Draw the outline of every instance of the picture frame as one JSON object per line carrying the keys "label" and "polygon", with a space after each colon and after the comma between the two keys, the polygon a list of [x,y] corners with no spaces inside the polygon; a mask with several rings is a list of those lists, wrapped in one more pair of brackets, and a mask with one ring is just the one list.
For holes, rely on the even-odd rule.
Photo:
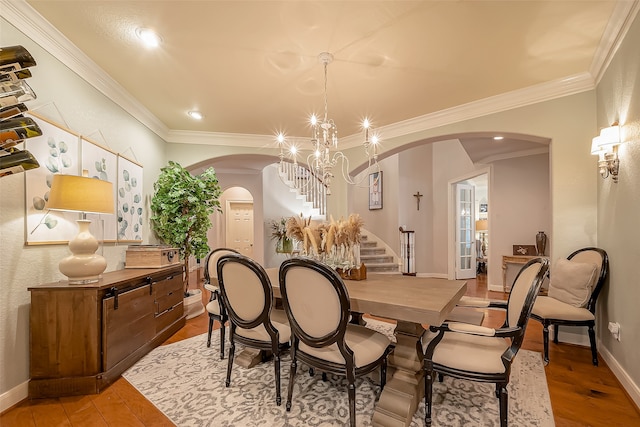
{"label": "picture frame", "polygon": [[516,256],[535,256],[537,251],[535,245],[513,245],[513,255]]}
{"label": "picture frame", "polygon": [[60,174],[78,175],[80,171],[80,159],[79,134],[63,126],[34,113],[30,112],[26,115],[32,117],[43,131],[43,135],[25,140],[25,148],[29,150],[39,162],[41,166],[25,174],[25,187],[26,191],[25,204],[25,245],[65,244],[77,234],[77,225],[76,220],[80,218],[78,213],[55,211],[47,210],[47,202],[53,175]]}
{"label": "picture frame", "polygon": [[117,223],[117,238],[118,242],[142,242],[143,238],[143,226],[145,214],[145,209],[143,195],[143,169],[142,165],[119,154],[117,164],[118,171],[117,176],[117,207],[116,211]]}
{"label": "picture frame", "polygon": [[488,204],[480,204],[479,207],[479,212],[482,213],[487,213],[488,211]]}
{"label": "picture frame", "polygon": [[369,210],[377,210],[383,208],[383,171],[379,171],[369,174]]}

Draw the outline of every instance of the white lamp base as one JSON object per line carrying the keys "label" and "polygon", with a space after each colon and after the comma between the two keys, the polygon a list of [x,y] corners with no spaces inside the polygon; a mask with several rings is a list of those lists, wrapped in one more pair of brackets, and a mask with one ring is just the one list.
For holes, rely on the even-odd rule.
{"label": "white lamp base", "polygon": [[100,255],[95,253],[99,246],[97,239],[89,231],[90,220],[77,220],[79,231],[78,235],[74,239],[69,242],[69,247],[73,255],[67,257],[60,261],[59,265],[59,269],[61,273],[67,276],[70,284],[84,284],[97,282],[107,266],[106,259]]}

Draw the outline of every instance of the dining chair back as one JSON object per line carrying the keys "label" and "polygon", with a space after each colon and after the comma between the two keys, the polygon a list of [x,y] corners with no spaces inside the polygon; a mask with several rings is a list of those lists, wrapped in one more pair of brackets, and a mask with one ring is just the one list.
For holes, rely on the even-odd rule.
{"label": "dining chair back", "polygon": [[355,426],[355,378],[380,368],[381,390],[384,386],[386,379],[387,356],[391,348],[390,341],[385,335],[362,326],[349,323],[350,313],[350,302],[346,287],[338,274],[326,265],[310,259],[293,258],[283,262],[280,268],[279,279],[283,305],[292,329],[291,367],[286,408],[290,412],[292,404],[292,396],[298,360],[325,373],[346,376],[348,384],[349,416],[351,426]]}
{"label": "dining chair back", "polygon": [[210,292],[210,299],[206,306],[209,317],[208,333],[207,340],[207,347],[210,347],[213,328],[215,319],[220,323],[220,358],[224,360],[225,338],[225,325],[227,321],[227,315],[221,298],[217,275],[217,262],[221,256],[232,253],[238,253],[235,250],[226,248],[218,248],[211,251],[205,259],[204,278],[204,288]]}
{"label": "dining chair back", "polygon": [[575,251],[568,256],[566,260],[559,260],[550,270],[549,295],[539,297],[534,305],[531,317],[543,324],[543,355],[545,363],[549,363],[549,327],[553,324],[554,334],[553,340],[557,345],[560,326],[576,326],[587,327],[590,343],[593,365],[598,367],[598,361],[595,332],[596,316],[596,301],[606,282],[609,270],[608,255],[604,249],[593,247],[586,247]]}
{"label": "dining chair back", "polygon": [[241,254],[227,254],[221,256],[217,264],[217,273],[220,288],[230,325],[230,344],[226,383],[226,387],[230,386],[232,369],[235,351],[235,343],[239,342],[245,346],[265,351],[273,355],[276,387],[276,404],[281,405],[280,382],[280,363],[282,351],[290,346],[291,331],[284,313],[278,314],[278,310],[273,310],[273,293],[270,281],[264,269],[256,262]]}

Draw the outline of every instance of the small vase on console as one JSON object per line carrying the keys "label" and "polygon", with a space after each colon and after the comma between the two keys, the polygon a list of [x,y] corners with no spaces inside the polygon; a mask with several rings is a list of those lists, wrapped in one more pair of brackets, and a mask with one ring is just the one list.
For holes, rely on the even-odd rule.
{"label": "small vase on console", "polygon": [[544,256],[545,254],[546,247],[547,241],[547,236],[543,231],[539,231],[536,236],[536,244],[537,256]]}

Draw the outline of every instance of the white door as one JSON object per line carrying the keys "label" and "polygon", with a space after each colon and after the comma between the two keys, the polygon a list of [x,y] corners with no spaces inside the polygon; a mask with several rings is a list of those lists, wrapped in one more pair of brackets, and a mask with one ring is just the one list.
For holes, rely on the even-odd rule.
{"label": "white door", "polygon": [[234,249],[246,256],[253,257],[253,238],[254,234],[253,219],[253,202],[249,201],[228,201],[227,211],[226,244],[228,248]]}
{"label": "white door", "polygon": [[456,228],[456,237],[455,241],[456,251],[455,279],[467,279],[476,277],[475,226],[474,215],[475,217],[474,202],[474,186],[466,184],[456,184],[456,216],[455,220]]}

